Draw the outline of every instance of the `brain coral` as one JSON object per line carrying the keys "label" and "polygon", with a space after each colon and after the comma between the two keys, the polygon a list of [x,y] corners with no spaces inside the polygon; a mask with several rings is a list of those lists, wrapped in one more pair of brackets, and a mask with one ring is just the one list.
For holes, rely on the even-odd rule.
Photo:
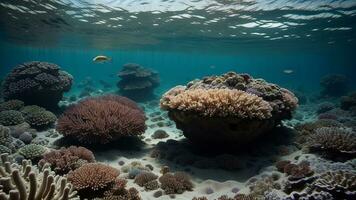
{"label": "brain coral", "polygon": [[167,110],[170,118],[175,121],[178,128],[183,130],[184,135],[191,140],[203,143],[228,143],[241,144],[252,140],[263,133],[267,132],[280,123],[283,119],[290,119],[298,104],[298,100],[293,93],[286,89],[267,82],[262,79],[253,79],[249,74],[238,74],[234,72],[229,72],[220,76],[209,76],[202,79],[192,81],[185,86],[176,86],[164,94],[160,101],[161,108]]}
{"label": "brain coral", "polygon": [[142,134],[146,130],[145,120],[145,116],[142,110],[134,102],[127,98],[119,96],[108,95],[110,96],[104,96],[86,99],[67,109],[59,119],[58,118],[57,130],[65,136],[70,136],[84,143],[100,143],[104,144],[124,136],[134,136]]}
{"label": "brain coral", "polygon": [[23,100],[26,104],[30,104],[39,105],[47,108],[52,109],[56,108],[59,101],[62,99],[63,93],[69,90],[72,84],[73,77],[65,71],[60,70],[59,66],[55,64],[44,62],[30,62],[24,63],[16,67],[8,74],[3,83],[3,95],[6,100],[13,99]]}
{"label": "brain coral", "polygon": [[71,147],[66,148],[62,147],[61,149],[57,150],[53,150],[47,153],[45,153],[39,163],[40,166],[44,166],[47,162],[49,164],[54,171],[58,174],[65,174],[72,170],[74,170],[82,166],[83,164],[88,163],[95,162],[95,158],[92,152],[89,150],[83,147],[69,146]]}
{"label": "brain coral", "polygon": [[74,188],[79,191],[78,192],[81,197],[98,197],[102,196],[104,192],[109,190],[113,187],[116,180],[119,175],[119,171],[112,167],[103,164],[97,163],[88,163],[75,170],[70,172],[67,177],[69,182],[73,184]]}
{"label": "brain coral", "polygon": [[309,139],[307,141],[307,146],[312,150],[318,151],[322,151],[328,153],[345,154],[356,155],[356,134],[350,130],[342,128],[334,127],[323,127],[315,130],[315,133],[310,135]]}

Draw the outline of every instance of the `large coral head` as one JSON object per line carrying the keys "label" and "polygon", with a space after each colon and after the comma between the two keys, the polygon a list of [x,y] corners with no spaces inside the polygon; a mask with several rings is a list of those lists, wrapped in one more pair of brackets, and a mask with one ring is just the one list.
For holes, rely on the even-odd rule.
{"label": "large coral head", "polygon": [[99,143],[104,144],[112,141],[124,136],[136,136],[142,134],[146,129],[144,112],[136,105],[136,103],[127,98],[119,96],[110,95],[108,96],[104,96],[86,99],[67,109],[62,116],[58,119],[57,130],[65,136],[69,136],[78,140],[83,143]]}

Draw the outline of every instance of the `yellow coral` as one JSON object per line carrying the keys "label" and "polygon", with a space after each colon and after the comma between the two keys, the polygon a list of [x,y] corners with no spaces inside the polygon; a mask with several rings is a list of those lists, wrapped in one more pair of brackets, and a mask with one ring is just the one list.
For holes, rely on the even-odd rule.
{"label": "yellow coral", "polygon": [[221,117],[225,117],[229,116],[238,117],[243,119],[247,118],[252,119],[266,119],[272,117],[272,108],[268,102],[264,101],[261,97],[238,90],[224,89],[195,89],[185,90],[179,86],[178,88],[174,88],[166,93],[161,100],[161,107],[168,110],[172,109],[189,112],[197,113],[202,115],[211,117],[216,116]]}

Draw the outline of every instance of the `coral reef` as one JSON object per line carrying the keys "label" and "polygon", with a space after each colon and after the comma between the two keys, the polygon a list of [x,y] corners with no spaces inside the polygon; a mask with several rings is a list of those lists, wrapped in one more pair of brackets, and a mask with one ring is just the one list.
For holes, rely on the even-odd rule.
{"label": "coral reef", "polygon": [[[233,197],[229,197],[226,195],[224,195],[214,200],[256,200],[259,199],[254,196],[249,194],[250,195],[242,194],[238,194]],[[195,197],[191,200],[208,200],[208,198],[206,197]]]}
{"label": "coral reef", "polygon": [[46,152],[46,148],[44,146],[35,144],[29,144],[24,146],[19,149],[18,153],[23,156],[27,159],[33,160],[42,157],[42,155]]}
{"label": "coral reef", "polygon": [[83,143],[100,143],[102,144],[110,142],[124,136],[136,136],[141,134],[146,130],[145,120],[145,116],[142,110],[132,101],[124,97],[110,95],[108,96],[104,96],[88,98],[69,108],[65,111],[61,117],[59,117],[56,129],[62,134],[76,139]]}
{"label": "coral reef", "polygon": [[31,111],[33,112],[29,112],[29,110],[26,110],[25,120],[29,125],[30,123],[31,127],[41,130],[46,129],[52,126],[53,126],[57,119],[57,117],[51,112],[46,110],[38,109],[36,110]]}
{"label": "coral reef", "polygon": [[67,91],[71,88],[73,77],[65,71],[60,70],[59,66],[55,64],[44,62],[36,62],[27,62],[15,67],[7,76],[4,81],[3,86],[3,93],[5,100],[13,99],[17,99],[25,102],[25,104],[32,105],[32,104],[42,106],[48,109],[56,109],[58,102],[62,99],[63,93]]}
{"label": "coral reef", "polygon": [[119,171],[112,167],[99,163],[89,163],[85,164],[77,169],[68,173],[67,177],[69,182],[73,184],[74,188],[77,190],[79,195],[84,198],[88,198],[99,197],[103,196],[104,192],[109,191],[114,185],[116,180],[119,175]]}
{"label": "coral reef", "polygon": [[342,96],[340,100],[340,107],[345,110],[351,110],[354,106],[356,109],[356,92],[354,92],[346,96]]}
{"label": "coral reef", "polygon": [[118,73],[118,77],[121,77],[117,85],[119,89],[121,94],[128,97],[138,101],[142,101],[152,99],[154,96],[153,92],[155,88],[159,85],[159,80],[158,73],[134,63],[129,63],[124,65],[122,70]]}
{"label": "coral reef", "polygon": [[141,200],[141,198],[138,191],[134,188],[133,187],[128,189],[125,188],[127,183],[126,180],[121,179],[117,179],[113,188],[108,191],[104,192],[104,197],[100,198],[95,198],[95,200]]}
{"label": "coral reef", "polygon": [[161,189],[163,189],[164,190],[166,194],[180,194],[184,192],[185,191],[191,191],[193,188],[194,187],[191,181],[189,176],[186,173],[182,172],[175,172],[174,174],[172,173],[166,173],[159,177],[159,181],[161,184]]}
{"label": "coral reef", "polygon": [[71,147],[66,148],[62,147],[61,149],[57,150],[52,150],[49,152],[44,154],[42,159],[39,162],[39,166],[44,166],[45,164],[49,164],[52,169],[58,174],[67,174],[69,171],[74,170],[82,166],[83,164],[95,162],[95,158],[93,153],[89,150],[83,147],[69,146]]}
{"label": "coral reef", "polygon": [[310,150],[315,151],[325,152],[331,154],[348,154],[352,156],[356,155],[356,134],[349,129],[333,127],[323,127],[315,130],[315,133],[310,135],[309,139],[307,141],[307,146]]}
{"label": "coral reef", "polygon": [[269,131],[285,119],[290,119],[294,110],[296,109],[298,101],[294,94],[289,91],[274,84],[268,83],[261,79],[254,79],[250,76],[246,74],[238,74],[234,72],[229,72],[220,76],[214,76],[206,77],[201,80],[195,80],[187,84],[187,86],[176,86],[164,94],[160,102],[161,108],[168,111],[168,115],[176,124],[177,128],[181,129],[186,137],[195,142],[202,143],[218,143],[227,144],[231,143],[238,145],[246,143]]}
{"label": "coral reef", "polygon": [[147,172],[143,171],[144,172],[139,173],[135,178],[134,182],[138,185],[145,188],[147,190],[154,190],[159,188],[158,182],[155,180],[159,177],[158,176],[151,172]]}
{"label": "coral reef", "polygon": [[24,102],[19,100],[11,100],[4,102],[0,104],[0,113],[1,111],[10,110],[19,110],[24,106]]}
{"label": "coral reef", "polygon": [[0,124],[5,126],[9,126],[16,125],[23,123],[25,120],[21,113],[21,112],[13,110],[7,110],[5,111],[1,111],[0,114]]}
{"label": "coral reef", "polygon": [[65,200],[71,199],[74,200],[79,200],[77,195],[71,184],[67,183],[67,179],[63,177],[51,173],[48,169],[44,169],[42,172],[38,172],[28,161],[24,160],[22,165],[11,164],[6,154],[1,154],[2,166],[0,166],[1,182],[0,180],[1,188],[0,195],[1,199],[21,199],[25,200],[38,199]]}
{"label": "coral reef", "polygon": [[316,112],[319,114],[324,113],[331,110],[336,107],[333,103],[329,102],[323,102],[319,104]]}
{"label": "coral reef", "polygon": [[15,146],[13,144],[13,139],[10,134],[10,129],[1,125],[0,126],[0,138],[1,152],[4,153],[12,153],[10,152],[15,151]]}
{"label": "coral reef", "polygon": [[331,74],[325,76],[321,79],[320,84],[322,89],[321,92],[321,96],[324,97],[338,97],[343,95],[347,93],[348,85],[348,80],[346,76],[345,75],[337,74]]}

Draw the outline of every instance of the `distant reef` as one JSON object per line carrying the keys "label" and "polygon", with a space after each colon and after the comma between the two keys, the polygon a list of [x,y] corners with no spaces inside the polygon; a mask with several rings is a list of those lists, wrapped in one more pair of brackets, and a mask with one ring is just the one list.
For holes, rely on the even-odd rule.
{"label": "distant reef", "polygon": [[298,100],[292,92],[275,84],[269,83],[262,79],[255,79],[247,74],[240,74],[233,72],[229,72],[218,76],[210,76],[191,81],[185,86],[176,86],[164,94],[160,101],[161,108],[168,111],[168,115],[172,120],[176,122],[177,128],[181,129],[186,137],[194,142],[204,144],[218,143],[223,144],[244,144],[257,138],[261,135],[271,130],[278,125],[285,119],[291,119],[293,111],[297,108]]}
{"label": "distant reef", "polygon": [[120,79],[117,84],[119,91],[122,95],[130,98],[137,101],[145,101],[150,100],[154,98],[154,89],[158,86],[160,81],[159,78],[158,73],[150,69],[143,67],[138,64],[133,63],[129,63],[124,65],[122,69],[118,72],[118,76]]}

